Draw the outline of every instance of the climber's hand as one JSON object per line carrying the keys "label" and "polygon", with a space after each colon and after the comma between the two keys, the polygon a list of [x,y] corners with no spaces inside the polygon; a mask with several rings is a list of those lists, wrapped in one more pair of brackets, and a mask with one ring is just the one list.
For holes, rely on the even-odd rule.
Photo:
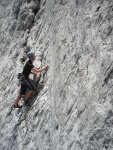
{"label": "climber's hand", "polygon": [[44,65],[43,70],[44,68],[44,70],[48,68],[48,65]]}

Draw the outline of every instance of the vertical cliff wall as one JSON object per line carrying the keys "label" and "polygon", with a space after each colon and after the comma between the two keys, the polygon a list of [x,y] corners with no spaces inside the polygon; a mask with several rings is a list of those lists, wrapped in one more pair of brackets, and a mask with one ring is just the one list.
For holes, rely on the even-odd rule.
{"label": "vertical cliff wall", "polygon": [[[113,150],[113,82],[112,78],[113,72],[113,0],[40,0],[0,0],[0,149],[3,150],[107,150]],[[22,71],[24,64],[20,60],[23,56],[30,48],[36,53],[37,57],[34,64],[38,67],[48,64],[49,68],[47,72],[42,73],[38,86],[37,85],[38,93],[31,100],[31,107],[26,108],[23,104],[22,110],[18,109],[13,109],[12,107],[18,92],[17,81],[17,74]]]}

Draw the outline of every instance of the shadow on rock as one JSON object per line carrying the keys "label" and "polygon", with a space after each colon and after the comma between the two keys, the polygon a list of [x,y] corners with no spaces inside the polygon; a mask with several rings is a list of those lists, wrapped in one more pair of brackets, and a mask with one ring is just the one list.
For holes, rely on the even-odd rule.
{"label": "shadow on rock", "polygon": [[33,94],[30,99],[29,101],[30,103],[30,107],[32,107],[37,98],[38,95],[44,87],[44,84],[43,83],[39,83],[36,88],[36,89],[33,93]]}

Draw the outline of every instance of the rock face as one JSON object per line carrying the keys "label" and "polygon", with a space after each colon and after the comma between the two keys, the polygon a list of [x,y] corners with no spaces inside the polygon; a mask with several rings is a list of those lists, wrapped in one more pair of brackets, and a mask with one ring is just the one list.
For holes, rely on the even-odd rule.
{"label": "rock face", "polygon": [[[113,78],[112,80],[113,72],[113,0],[40,0],[0,0],[0,57],[1,55],[0,64],[0,149],[3,150],[107,150],[113,150]],[[49,68],[47,72],[42,72],[37,86],[38,94],[31,98],[31,107],[27,108],[23,106],[22,110],[12,108],[19,89],[17,86],[17,74],[22,71],[24,64],[20,60],[28,49],[32,49],[38,57],[34,63],[38,68],[48,63]]]}

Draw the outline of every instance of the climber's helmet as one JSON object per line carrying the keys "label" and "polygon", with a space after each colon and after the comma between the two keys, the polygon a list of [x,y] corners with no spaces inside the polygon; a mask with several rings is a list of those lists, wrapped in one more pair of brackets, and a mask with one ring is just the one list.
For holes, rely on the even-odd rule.
{"label": "climber's helmet", "polygon": [[36,55],[35,54],[35,53],[30,51],[30,52],[27,53],[27,57],[29,58]]}

